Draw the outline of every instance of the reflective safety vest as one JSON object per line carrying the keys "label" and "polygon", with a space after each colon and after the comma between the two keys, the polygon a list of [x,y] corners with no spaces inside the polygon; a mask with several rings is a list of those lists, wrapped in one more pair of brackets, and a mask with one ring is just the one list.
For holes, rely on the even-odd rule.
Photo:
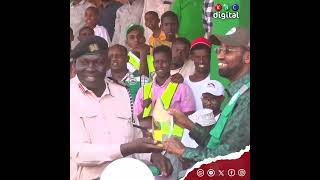
{"label": "reflective safety vest", "polygon": [[[178,86],[178,84],[176,83],[170,82],[167,87],[163,93],[160,98],[161,100],[165,110],[168,110],[170,106],[172,100]],[[149,83],[148,83],[143,86],[143,99],[145,100],[149,98],[152,98],[152,86],[153,82]],[[173,132],[172,136],[173,135],[180,137],[182,137],[183,133],[183,128],[175,124],[174,123]],[[149,106],[144,108],[143,114],[143,118],[150,116],[151,112],[151,103]]]}
{"label": "reflective safety vest", "polygon": [[[134,54],[133,54],[130,50],[128,54],[129,58],[129,63],[131,63],[136,70],[139,70],[140,66],[140,59]],[[147,55],[147,62],[149,73],[150,74],[156,71],[155,70],[153,63],[153,56],[149,55]]]}

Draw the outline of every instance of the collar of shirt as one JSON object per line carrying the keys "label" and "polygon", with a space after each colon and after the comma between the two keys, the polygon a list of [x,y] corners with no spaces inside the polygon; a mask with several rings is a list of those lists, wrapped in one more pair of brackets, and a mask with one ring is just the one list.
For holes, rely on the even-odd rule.
{"label": "collar of shirt", "polygon": [[[166,35],[165,35],[164,31],[161,31],[159,37],[160,40],[165,40],[166,39]],[[177,35],[176,36],[177,38]]]}
{"label": "collar of shirt", "polygon": [[154,83],[155,87],[163,88],[167,86],[171,80],[170,76],[161,86],[157,84],[156,79],[154,79]]}
{"label": "collar of shirt", "polygon": [[241,86],[249,82],[250,80],[250,73],[248,73],[244,75],[239,79],[231,83],[227,89],[226,89],[228,93],[232,96],[241,88]]}
{"label": "collar of shirt", "polygon": [[77,83],[80,90],[83,94],[87,96],[91,96],[96,98],[100,98],[107,95],[111,95],[112,96],[109,86],[109,83],[106,81],[105,80],[106,86],[105,90],[101,96],[102,97],[97,97],[94,93],[82,84],[78,78],[77,75],[74,77]]}
{"label": "collar of shirt", "polygon": [[125,82],[126,80],[132,73],[131,74],[129,70],[128,72],[120,81],[116,81],[117,83],[125,87],[128,87],[126,83]]}
{"label": "collar of shirt", "polygon": [[128,73],[122,78],[121,82],[124,83],[126,79],[130,76],[131,73],[128,71]]}

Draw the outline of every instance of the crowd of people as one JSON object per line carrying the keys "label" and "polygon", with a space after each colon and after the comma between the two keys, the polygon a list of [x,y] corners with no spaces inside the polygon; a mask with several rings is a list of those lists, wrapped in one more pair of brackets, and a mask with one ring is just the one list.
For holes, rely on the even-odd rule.
{"label": "crowd of people", "polygon": [[[184,176],[186,171],[197,162],[205,159],[236,152],[250,145],[250,30],[240,26],[231,28],[225,35],[212,34],[212,13],[207,12],[213,5],[213,0],[72,0],[70,4],[70,180],[91,180],[99,178],[103,170],[113,161],[127,156],[138,159],[149,165],[155,166],[160,173],[154,173],[155,178],[178,179]],[[173,118],[174,123],[168,137],[159,140],[154,137],[155,117],[161,110]],[[210,77],[211,56],[213,49],[217,56],[220,75],[231,81],[227,87]],[[220,106],[227,100],[225,107]]]}

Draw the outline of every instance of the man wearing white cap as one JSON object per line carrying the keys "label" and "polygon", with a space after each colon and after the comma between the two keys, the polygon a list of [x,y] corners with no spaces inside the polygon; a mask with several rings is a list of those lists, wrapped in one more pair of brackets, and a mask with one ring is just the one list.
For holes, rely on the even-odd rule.
{"label": "man wearing white cap", "polygon": [[203,108],[205,108],[213,110],[214,118],[215,116],[215,121],[217,121],[220,115],[221,111],[220,107],[224,99],[224,88],[222,84],[219,81],[215,80],[210,80],[208,84],[206,86],[202,94],[202,100]]}
{"label": "man wearing white cap", "polygon": [[[197,111],[188,117],[195,123],[197,123],[206,128],[207,131],[209,132],[212,127],[218,119],[220,115],[221,112],[220,107],[224,99],[224,88],[222,84],[218,81],[214,80],[210,80],[205,86],[203,89],[201,98],[203,109],[201,109]],[[194,148],[198,147],[198,145],[189,135],[189,130],[185,128],[184,133],[181,141],[186,147],[190,147]]]}

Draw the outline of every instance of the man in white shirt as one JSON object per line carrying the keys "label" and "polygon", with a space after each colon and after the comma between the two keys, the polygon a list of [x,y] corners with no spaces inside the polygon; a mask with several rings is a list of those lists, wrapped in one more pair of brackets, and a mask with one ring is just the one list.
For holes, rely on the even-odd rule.
{"label": "man in white shirt", "polygon": [[108,31],[104,28],[106,27],[100,26],[98,25],[99,17],[99,12],[98,8],[94,7],[90,7],[86,9],[85,14],[85,20],[86,26],[90,27],[94,30],[94,34],[103,38],[107,41],[108,45],[112,44],[111,43],[111,40]]}
{"label": "man in white shirt", "polygon": [[[87,0],[73,0],[70,4],[70,25],[73,30],[73,34],[76,35],[78,34],[80,29],[85,25],[84,17],[85,11],[88,7],[95,6],[95,5],[91,3]],[[71,45],[72,50],[79,42],[77,38],[75,38]]]}
{"label": "man in white shirt", "polygon": [[[190,119],[204,127],[206,127],[206,130],[210,131],[212,127],[216,122],[218,120],[221,113],[221,108],[220,110],[221,104],[224,99],[224,87],[219,81],[215,80],[210,80],[203,88],[201,100],[203,108],[197,111],[193,114],[189,116]],[[199,146],[198,145],[189,135],[189,130],[185,128],[184,133],[181,142],[187,147],[195,148]],[[212,110],[212,112],[213,116],[209,116],[210,113],[206,113],[209,111],[203,111],[203,109],[207,109]],[[211,117],[215,117],[213,118],[207,118],[208,116]],[[204,113],[201,112],[206,112]]]}
{"label": "man in white shirt", "polygon": [[211,44],[208,39],[207,39],[203,37],[198,37],[192,41],[190,51],[190,56],[194,64],[195,70],[194,74],[191,75],[184,78],[184,82],[190,87],[193,93],[195,99],[196,105],[196,110],[202,109],[202,104],[201,99],[202,93],[202,89],[210,80],[210,71],[211,49]]}

